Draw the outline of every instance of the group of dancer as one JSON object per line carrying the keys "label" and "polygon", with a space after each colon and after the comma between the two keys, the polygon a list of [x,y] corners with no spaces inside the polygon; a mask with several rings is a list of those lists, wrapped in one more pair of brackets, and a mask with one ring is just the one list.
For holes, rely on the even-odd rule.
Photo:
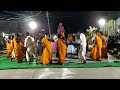
{"label": "group of dancer", "polygon": [[[52,45],[53,39],[55,43],[56,41],[58,55],[58,63],[60,64],[64,64],[66,55],[66,51],[67,47],[65,43],[64,42],[63,37],[62,39],[60,34],[59,33],[57,37],[57,35],[53,35],[52,38],[52,39],[48,36],[50,35],[45,34],[43,37],[43,35],[39,36],[42,38],[39,39],[41,43],[42,44],[38,47],[38,45],[36,45],[36,42],[39,43],[37,42],[38,38],[36,39],[31,35],[27,32],[25,37],[20,37],[20,35],[19,34],[15,34],[15,36],[11,36],[11,37],[9,36],[6,44],[7,46],[7,57],[10,58],[11,62],[15,57],[15,60],[19,63],[21,63],[22,62],[24,58],[26,58],[28,63],[30,64],[31,60],[31,56],[35,57],[34,58],[34,60],[35,62],[40,61],[41,64],[47,65],[51,63],[52,63],[52,56],[53,50],[52,52],[53,48]],[[41,51],[41,54],[36,52],[39,47],[40,48],[39,51]],[[39,59],[41,60],[38,60],[38,56],[43,56]]]}
{"label": "group of dancer", "polygon": [[[10,36],[8,37],[7,46],[7,57],[12,61],[14,57],[15,59],[18,63],[21,63],[25,57],[29,65],[32,59],[31,56],[35,57],[34,58],[34,62],[40,61],[38,62],[41,64],[47,65],[52,63],[52,56],[54,49],[53,43],[57,44],[56,45],[56,48],[58,60],[58,64],[63,65],[65,63],[65,59],[67,56],[67,51],[68,45],[70,45],[72,43],[77,43],[78,47],[78,54],[79,60],[83,63],[87,63],[86,56],[86,51],[88,50],[89,42],[89,35],[87,35],[82,32],[79,34],[79,38],[78,42],[71,42],[73,41],[73,37],[72,35],[68,35],[68,37],[66,40],[64,33],[64,27],[63,29],[62,25],[61,23],[58,30],[59,34],[58,32],[55,36],[55,34],[52,35],[52,37],[48,37],[50,36],[47,34],[42,35],[36,38],[35,38],[28,32],[27,31],[26,35],[20,36],[19,34],[15,34],[15,36],[10,37]],[[105,35],[104,36],[102,32],[97,31],[93,38],[93,48],[90,54],[90,57],[94,60],[98,61],[102,61],[102,58],[107,58],[107,43]],[[42,44],[38,45],[38,42]],[[38,56],[41,56],[41,58],[38,58]]]}
{"label": "group of dancer", "polygon": [[90,56],[93,60],[100,61],[104,58],[107,59],[108,58],[107,51],[107,41],[105,36],[102,32],[96,31],[96,35],[95,33],[93,40],[94,40],[94,43],[93,48],[90,54]]}

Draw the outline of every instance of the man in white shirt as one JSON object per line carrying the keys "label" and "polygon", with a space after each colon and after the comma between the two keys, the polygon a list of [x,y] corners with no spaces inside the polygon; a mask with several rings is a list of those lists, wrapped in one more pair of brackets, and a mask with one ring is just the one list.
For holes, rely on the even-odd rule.
{"label": "man in white shirt", "polygon": [[24,45],[27,49],[26,52],[26,58],[29,65],[30,63],[30,56],[33,55],[35,59],[36,62],[37,60],[37,56],[35,50],[35,42],[34,38],[29,35],[29,33],[26,33],[27,38],[26,36],[25,40]]}
{"label": "man in white shirt", "polygon": [[80,40],[77,42],[80,43],[80,48],[78,53],[79,59],[80,60],[84,62],[82,63],[86,63],[86,56],[85,58],[86,52],[86,44],[87,46],[86,42],[86,38],[84,34],[82,33],[80,33]]}

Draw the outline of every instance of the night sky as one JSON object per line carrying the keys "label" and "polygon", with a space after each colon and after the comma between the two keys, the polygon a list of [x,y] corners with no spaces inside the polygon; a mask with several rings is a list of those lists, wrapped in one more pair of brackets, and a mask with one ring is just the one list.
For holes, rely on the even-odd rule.
{"label": "night sky", "polygon": [[[82,30],[84,31],[90,27],[88,26],[93,26],[99,28],[98,24],[98,20],[101,18],[105,18],[106,20],[107,21],[111,19],[118,19],[116,18],[120,17],[120,11],[62,11],[64,12],[60,11],[51,11],[49,12],[50,14],[50,19],[51,23],[56,23],[53,25],[57,25],[53,27],[55,28],[53,29],[56,29],[59,22],[62,22],[67,32],[76,32]],[[56,17],[53,17],[54,16]],[[71,29],[68,29],[69,28]]]}
{"label": "night sky", "polygon": [[[51,30],[52,33],[56,33],[57,29],[59,23],[62,22],[65,29],[67,33],[76,32],[80,31],[81,30],[85,31],[90,27],[88,26],[93,26],[98,28],[98,20],[101,18],[105,18],[106,20],[107,21],[111,19],[118,19],[116,18],[120,17],[120,11],[48,11],[49,13],[50,24]],[[0,31],[4,30],[2,31],[8,30],[13,32],[17,30],[17,32],[20,31],[25,31],[27,26],[28,22],[21,22],[21,21],[22,20],[18,20],[20,21],[18,24],[19,24],[21,25],[17,25],[17,23],[16,22],[16,27],[19,26],[18,31],[17,28],[12,28],[15,27],[15,23],[14,25],[10,24],[11,29],[7,26],[7,22],[6,24],[2,22],[3,20],[1,22],[1,16],[5,18],[13,18],[17,17],[18,18],[23,18],[20,16],[28,16],[32,13],[28,11],[10,11],[13,13],[7,12],[0,12]],[[39,26],[37,30],[38,31],[42,30],[40,29],[46,29],[44,30],[48,31],[48,26],[47,22],[46,13],[45,11],[41,11],[40,15],[34,16],[34,20],[39,24]],[[33,15],[34,13],[38,13],[40,11],[34,12],[36,11],[32,11]],[[12,14],[14,13],[18,13],[18,15],[16,14]],[[23,14],[25,13],[26,15]]]}

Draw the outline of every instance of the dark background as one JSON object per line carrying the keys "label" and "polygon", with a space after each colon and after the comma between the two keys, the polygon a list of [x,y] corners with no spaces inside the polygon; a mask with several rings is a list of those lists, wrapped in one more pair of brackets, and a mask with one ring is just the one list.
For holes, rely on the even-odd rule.
{"label": "dark background", "polygon": [[[107,21],[111,19],[115,19],[115,20],[120,17],[120,11],[48,11],[49,15],[51,31],[52,33],[56,33],[57,32],[57,28],[59,23],[62,22],[64,27],[66,31],[66,33],[71,33],[81,31],[81,30],[85,31],[90,27],[88,26],[93,26],[99,28],[98,24],[98,20],[101,18],[105,18],[106,20]],[[48,25],[47,21],[46,12],[42,10],[40,14],[37,14],[41,11],[0,11],[0,32],[11,33],[18,33],[18,32],[22,33],[26,33],[27,31],[31,31],[31,30],[28,25],[28,24],[31,20],[32,22],[31,17],[36,23],[37,21],[38,26],[35,32],[37,33],[41,33],[42,32],[41,29],[45,29],[45,32],[49,33],[48,32]],[[28,17],[29,17],[31,18],[27,18]]]}

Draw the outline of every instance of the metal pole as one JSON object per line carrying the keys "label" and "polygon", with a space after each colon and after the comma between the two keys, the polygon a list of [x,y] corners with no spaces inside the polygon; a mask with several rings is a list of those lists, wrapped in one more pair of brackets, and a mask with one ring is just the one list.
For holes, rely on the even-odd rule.
{"label": "metal pole", "polygon": [[50,36],[51,38],[51,32],[50,28],[49,19],[48,11],[46,11],[47,18],[49,31]]}

